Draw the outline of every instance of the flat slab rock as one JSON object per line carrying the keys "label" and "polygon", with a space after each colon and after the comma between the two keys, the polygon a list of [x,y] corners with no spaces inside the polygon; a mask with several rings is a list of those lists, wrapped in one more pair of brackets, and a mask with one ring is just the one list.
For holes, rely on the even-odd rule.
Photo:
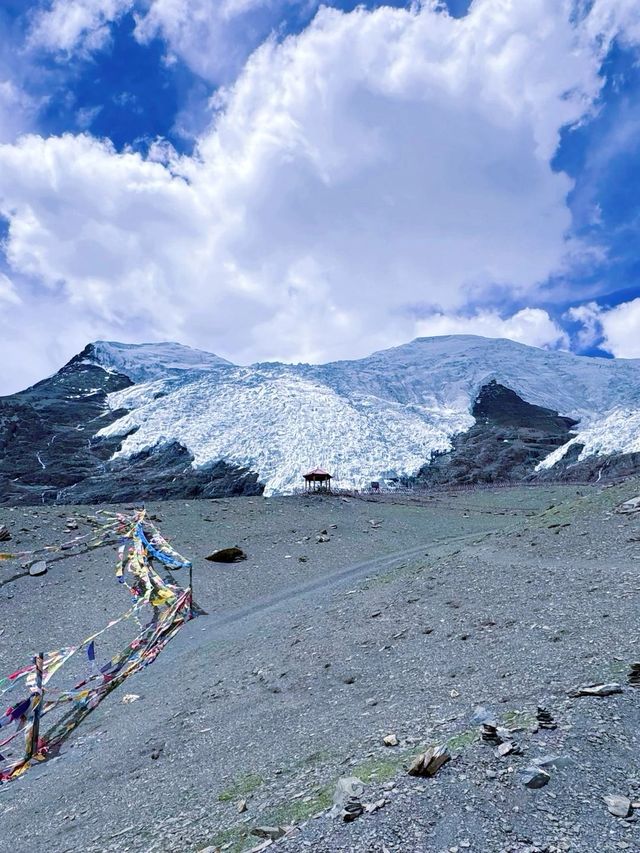
{"label": "flat slab rock", "polygon": [[39,576],[43,575],[47,573],[47,565],[45,561],[37,561],[30,566],[29,571],[30,576]]}

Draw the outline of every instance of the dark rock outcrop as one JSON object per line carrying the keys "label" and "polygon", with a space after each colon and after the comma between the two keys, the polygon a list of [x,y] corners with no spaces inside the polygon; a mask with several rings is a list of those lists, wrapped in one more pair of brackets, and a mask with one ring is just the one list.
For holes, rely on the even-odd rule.
{"label": "dark rock outcrop", "polygon": [[0,399],[0,503],[10,504],[29,503],[54,503],[59,491],[102,467],[118,447],[121,440],[94,440],[95,433],[121,416],[123,412],[110,410],[106,404],[107,394],[132,385],[128,377],[107,371],[95,365],[77,362],[67,365],[54,375],[21,392]]}
{"label": "dark rock outcrop", "polygon": [[185,447],[175,441],[165,445],[147,449],[127,459],[118,459],[107,463],[100,471],[85,478],[59,493],[57,503],[72,503],[139,502],[155,500],[210,498],[245,495],[261,495],[264,487],[258,481],[257,474],[221,461],[196,469],[192,468],[193,457]]}
{"label": "dark rock outcrop", "polygon": [[97,437],[99,431],[122,416],[126,412],[111,410],[107,404],[107,394],[133,385],[128,377],[89,363],[85,357],[91,354],[85,351],[74,358],[55,375],[21,392],[0,399],[0,504],[92,503],[262,494],[263,488],[255,474],[220,461],[196,470],[191,467],[193,456],[177,442],[146,450],[129,459],[110,461],[125,436],[110,438]]}
{"label": "dark rock outcrop", "polygon": [[555,449],[570,440],[576,421],[561,416],[555,411],[527,403],[513,391],[493,381],[481,389],[471,411],[477,422],[471,429],[454,437],[452,451],[434,456],[430,463],[422,468],[416,478],[418,485],[501,483],[531,478],[537,464]]}

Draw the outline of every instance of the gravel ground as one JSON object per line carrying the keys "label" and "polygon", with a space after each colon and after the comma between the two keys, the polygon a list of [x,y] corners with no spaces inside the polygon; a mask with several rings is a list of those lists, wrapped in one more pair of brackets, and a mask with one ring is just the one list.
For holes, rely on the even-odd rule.
{"label": "gravel ground", "polygon": [[[154,664],[111,695],[76,731],[59,758],[32,769],[19,781],[0,787],[0,851],[146,851],[247,850],[264,842],[248,833],[258,825],[293,827],[272,851],[480,852],[640,850],[637,816],[621,819],[609,814],[601,797],[615,793],[640,802],[640,692],[625,684],[630,663],[640,659],[638,618],[640,517],[614,514],[613,507],[640,490],[639,481],[611,488],[557,486],[442,493],[420,500],[291,498],[163,503],[150,506],[177,549],[194,560],[196,598],[208,614],[189,623]],[[81,638],[127,607],[122,588],[112,580],[113,556],[108,548],[54,562],[44,578],[12,577],[16,564],[0,564],[0,673],[10,671],[38,648],[52,648]],[[69,516],[82,520],[91,508],[23,508],[0,512],[15,537],[6,550],[59,540]],[[338,778],[353,775],[366,783],[361,802],[379,807],[348,824],[328,812]],[[478,705],[510,728],[522,753],[498,758],[495,746],[481,740],[472,716]],[[406,765],[430,744],[447,742],[453,758],[432,780],[407,776]],[[549,783],[539,791],[524,787],[522,772],[535,758],[557,755]],[[616,680],[625,686],[623,693],[603,698],[568,696],[573,687]],[[240,544],[250,557],[232,566],[209,563],[203,559],[213,548]],[[548,708],[558,726],[553,730],[536,727],[536,707]],[[140,694],[140,701],[123,705],[124,692]],[[381,739],[393,732],[399,745],[387,748]]]}

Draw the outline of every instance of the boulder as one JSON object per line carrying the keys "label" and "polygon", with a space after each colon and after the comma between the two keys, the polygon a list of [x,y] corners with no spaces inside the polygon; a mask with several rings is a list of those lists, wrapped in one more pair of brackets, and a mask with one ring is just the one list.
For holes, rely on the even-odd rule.
{"label": "boulder", "polygon": [[43,575],[47,573],[47,565],[45,561],[41,560],[34,563],[30,566],[29,571],[30,576],[39,576]]}
{"label": "boulder", "polygon": [[632,803],[627,797],[613,794],[608,794],[603,797],[604,802],[609,812],[614,816],[622,818],[625,818],[630,816],[632,812]]}
{"label": "boulder", "polygon": [[429,749],[424,753],[421,754],[412,762],[407,771],[409,775],[416,776],[433,777],[444,764],[451,760],[451,756],[446,746],[436,746]]}
{"label": "boulder", "polygon": [[218,549],[205,558],[206,560],[215,562],[228,563],[238,562],[247,559],[246,553],[240,547],[227,547],[229,548]]}

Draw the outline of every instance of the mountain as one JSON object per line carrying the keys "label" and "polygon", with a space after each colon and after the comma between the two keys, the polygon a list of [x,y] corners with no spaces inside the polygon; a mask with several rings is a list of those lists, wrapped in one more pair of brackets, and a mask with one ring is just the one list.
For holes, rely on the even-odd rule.
{"label": "mountain", "polygon": [[131,345],[101,341],[90,344],[55,375],[22,392],[0,399],[0,501],[5,503],[129,501],[155,498],[287,493],[300,486],[303,472],[319,465],[333,473],[335,486],[361,488],[376,480],[422,484],[498,482],[520,479],[587,479],[618,476],[640,469],[640,361],[590,358],[542,350],[509,341],[467,336],[425,338],[360,359],[322,365],[265,363],[242,368],[211,354],[172,343]]}

